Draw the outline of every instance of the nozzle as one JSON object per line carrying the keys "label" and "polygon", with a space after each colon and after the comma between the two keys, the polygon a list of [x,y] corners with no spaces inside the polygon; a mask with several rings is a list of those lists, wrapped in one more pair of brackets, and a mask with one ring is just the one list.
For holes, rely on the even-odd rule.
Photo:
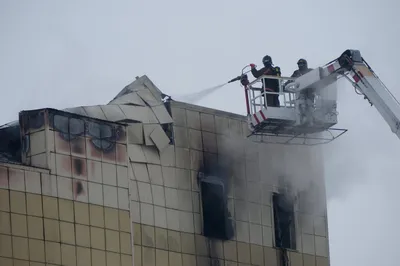
{"label": "nozzle", "polygon": [[230,83],[241,80],[242,76],[237,76],[239,77],[234,78],[227,83]]}

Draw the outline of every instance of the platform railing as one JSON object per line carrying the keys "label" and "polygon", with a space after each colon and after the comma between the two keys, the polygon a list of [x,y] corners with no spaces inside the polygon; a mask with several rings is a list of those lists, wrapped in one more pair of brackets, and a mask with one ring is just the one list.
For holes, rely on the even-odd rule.
{"label": "platform railing", "polygon": [[[295,108],[295,93],[289,92],[284,89],[285,85],[296,79],[288,77],[281,77],[266,75],[260,77],[249,83],[247,87],[247,91],[249,102],[250,116],[258,112],[264,108],[273,107],[271,106],[267,106],[267,95],[279,95],[279,100],[280,104],[279,108]],[[279,81],[279,92],[274,92],[266,90],[264,79],[275,79]]]}

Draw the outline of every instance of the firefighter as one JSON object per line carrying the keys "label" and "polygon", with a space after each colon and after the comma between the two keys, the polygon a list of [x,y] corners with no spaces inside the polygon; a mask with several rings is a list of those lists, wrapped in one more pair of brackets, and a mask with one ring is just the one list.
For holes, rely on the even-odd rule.
{"label": "firefighter", "polygon": [[308,64],[306,60],[304,59],[299,59],[297,63],[298,67],[298,69],[294,71],[291,77],[298,77],[307,73],[313,69],[309,68],[308,69]]}
{"label": "firefighter", "polygon": [[[313,69],[309,68],[308,69],[308,64],[306,60],[301,58],[302,59],[299,59],[297,63],[298,67],[298,69],[294,71],[292,75],[290,76],[296,78],[301,76],[307,73]],[[288,84],[294,81],[295,80],[289,80],[285,82],[284,87]]]}
{"label": "firefighter", "polygon": [[[273,66],[272,59],[269,55],[267,55],[263,57],[262,61],[264,65],[264,67],[259,70],[257,70],[254,64],[250,64],[251,68],[251,72],[255,78],[258,78],[263,75],[280,76],[281,76],[281,72],[280,67],[276,66]],[[263,80],[264,86],[264,90],[266,91],[279,93],[279,80],[277,79],[265,78]],[[280,107],[279,96],[278,94],[266,94],[267,104],[267,106]]]}
{"label": "firefighter", "polygon": [[[296,94],[297,102],[296,100],[297,107],[300,112],[300,119],[299,123],[302,124],[307,123],[312,126],[313,120],[312,112],[314,104],[315,98],[315,90],[311,88],[308,88]],[[297,61],[298,69],[294,71],[291,77],[299,77],[311,71],[312,69],[308,67],[308,62],[302,58]],[[288,81],[285,85],[287,84],[292,81]]]}

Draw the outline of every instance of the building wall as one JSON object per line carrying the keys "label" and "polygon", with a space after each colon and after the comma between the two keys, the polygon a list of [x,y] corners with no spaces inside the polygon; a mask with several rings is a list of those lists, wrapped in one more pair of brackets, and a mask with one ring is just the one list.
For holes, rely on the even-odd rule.
{"label": "building wall", "polygon": [[[43,122],[34,124],[21,120],[21,135],[29,138],[29,148],[24,151],[25,163],[36,167],[4,164],[0,167],[0,265],[28,265],[32,266],[53,265],[81,266],[92,265],[148,266],[177,265],[279,265],[277,251],[274,247],[274,227],[271,194],[283,188],[302,193],[296,208],[297,247],[287,255],[292,266],[329,266],[329,260],[325,198],[322,179],[323,175],[321,153],[315,148],[254,143],[246,140],[247,126],[243,117],[213,110],[179,103],[172,103],[174,145],[169,145],[161,151],[156,149],[149,135],[154,124],[133,124],[126,129],[112,123],[102,122],[60,112],[45,112]],[[207,239],[203,234],[202,209],[198,177],[199,172],[219,178],[226,184],[227,204],[234,227],[234,237],[227,241]],[[102,142],[94,131],[81,130],[82,120],[86,129],[92,121],[119,129],[120,137]],[[317,193],[311,193],[309,188],[313,183]]]}
{"label": "building wall", "polygon": [[[24,159],[26,164],[32,164],[43,168],[6,164],[0,165],[0,266],[38,266],[51,265],[84,266],[94,265],[107,266],[113,265],[126,266],[132,265],[132,247],[131,224],[129,208],[127,153],[126,148],[126,138],[107,139],[107,150],[99,148],[95,133],[91,134],[81,128],[87,128],[89,122],[110,126],[110,124],[64,113],[43,110],[23,114],[21,118],[21,134],[29,145],[24,150]],[[45,118],[37,120],[37,117]]]}
{"label": "building wall", "polygon": [[9,181],[8,185],[2,182],[0,190],[0,266],[31,265],[37,266],[52,265],[82,266],[93,265],[120,265],[127,266],[132,264],[131,233],[129,211],[97,204],[89,203],[87,199],[79,201],[73,198],[72,193],[66,193],[72,190],[72,180],[64,176],[66,183],[57,183],[57,178],[45,171],[24,167],[12,166],[0,166],[0,176],[3,181],[8,177]]}
{"label": "building wall", "polygon": [[[271,192],[278,190],[280,177],[284,176],[292,178],[292,184],[300,189],[306,189],[310,180],[322,181],[321,154],[315,149],[298,147],[294,148],[275,145],[256,144],[245,141],[244,137],[247,132],[247,125],[242,117],[203,108],[197,108],[184,104],[172,103],[172,114],[174,121],[174,132],[175,146],[170,146],[168,151],[161,155],[161,166],[154,164],[147,164],[133,182],[133,187],[139,192],[131,198],[131,212],[133,216],[134,234],[135,265],[222,265],[278,265],[277,254],[274,244],[274,236],[271,202]],[[206,239],[202,234],[203,230],[200,197],[197,176],[199,171],[207,171],[218,168],[222,170],[222,175],[227,177],[228,191],[228,206],[234,220],[235,235],[232,240],[226,241]],[[290,265],[328,265],[328,243],[326,225],[325,195],[320,197],[324,203],[318,210],[311,209],[309,203],[302,212],[297,208],[297,243],[298,251],[289,252]],[[320,186],[318,191],[323,194],[324,189]],[[133,165],[133,170],[140,169]]]}

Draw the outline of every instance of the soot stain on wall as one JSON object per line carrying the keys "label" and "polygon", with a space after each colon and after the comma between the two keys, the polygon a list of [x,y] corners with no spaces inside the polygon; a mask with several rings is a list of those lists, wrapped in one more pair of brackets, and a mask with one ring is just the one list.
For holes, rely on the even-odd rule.
{"label": "soot stain on wall", "polygon": [[[226,159],[218,158],[217,154],[215,154],[204,152],[203,159],[204,164],[198,170],[199,174],[197,180],[200,189],[202,209],[203,219],[203,232],[204,236],[210,239],[216,239],[224,241],[232,239],[235,234],[232,219],[232,215],[228,209],[227,200],[233,172],[231,163]],[[209,254],[216,254],[217,252],[216,248],[213,244],[213,241],[209,241]],[[219,260],[214,260],[210,258],[210,262],[213,266]]]}
{"label": "soot stain on wall", "polygon": [[75,181],[73,185],[74,198],[75,200],[81,195],[85,195],[85,190],[83,185],[81,181]]}
{"label": "soot stain on wall", "polygon": [[81,140],[83,139],[76,139],[72,141],[71,142],[71,150],[73,153],[80,154],[84,155],[85,149],[84,151],[84,147],[85,143]]}
{"label": "soot stain on wall", "polygon": [[84,166],[83,163],[82,159],[74,158],[73,161],[73,166],[75,171],[77,175],[82,175],[83,173]]}

